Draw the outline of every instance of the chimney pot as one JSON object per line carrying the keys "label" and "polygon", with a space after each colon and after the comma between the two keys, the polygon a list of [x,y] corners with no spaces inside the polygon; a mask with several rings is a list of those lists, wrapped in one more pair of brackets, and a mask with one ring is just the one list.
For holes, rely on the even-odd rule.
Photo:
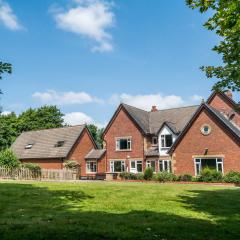
{"label": "chimney pot", "polygon": [[225,92],[226,96],[227,96],[232,99],[233,97],[232,91],[230,90],[228,90]]}
{"label": "chimney pot", "polygon": [[152,106],[151,112],[155,112],[158,111],[157,106]]}

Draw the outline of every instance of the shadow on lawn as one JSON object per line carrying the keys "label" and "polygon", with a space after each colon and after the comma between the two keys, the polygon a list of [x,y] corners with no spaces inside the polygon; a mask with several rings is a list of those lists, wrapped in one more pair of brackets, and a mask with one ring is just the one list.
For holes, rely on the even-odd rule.
{"label": "shadow on lawn", "polygon": [[111,213],[96,211],[84,211],[84,204],[85,200],[90,200],[94,197],[78,190],[50,190],[47,188],[39,187],[29,184],[0,184],[0,239],[12,239],[16,240],[21,239],[93,239],[200,239],[239,239],[240,233],[239,221],[240,203],[240,191],[236,189],[234,190],[226,190],[206,191],[202,190],[196,191],[189,191],[195,195],[190,198],[188,194],[180,196],[180,200],[183,204],[185,208],[211,215],[216,221],[210,221],[164,213],[145,211],[133,211],[125,213]]}

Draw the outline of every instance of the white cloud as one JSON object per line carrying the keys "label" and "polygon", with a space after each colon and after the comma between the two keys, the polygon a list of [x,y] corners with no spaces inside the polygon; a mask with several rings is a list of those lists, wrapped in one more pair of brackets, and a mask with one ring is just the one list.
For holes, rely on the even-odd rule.
{"label": "white cloud", "polygon": [[104,0],[75,0],[76,6],[72,7],[67,10],[58,10],[54,11],[54,18],[58,27],[64,30],[78,34],[91,39],[97,42],[97,45],[92,48],[92,52],[108,52],[113,51],[112,37],[110,33],[106,32],[109,28],[113,27],[115,18],[114,12],[113,14],[112,9],[112,4]]}
{"label": "white cloud", "polygon": [[0,1],[0,22],[4,25],[9,29],[14,31],[24,29],[18,21],[17,17],[14,13],[9,4],[1,0]]}
{"label": "white cloud", "polygon": [[193,102],[201,102],[203,98],[202,96],[196,94],[192,96],[191,95],[190,100]]}
{"label": "white cloud", "polygon": [[93,120],[93,118],[86,114],[82,112],[69,112],[71,113],[66,113],[64,117],[63,116],[65,124],[73,125],[90,124],[95,124],[98,128],[102,128],[106,126],[108,124],[106,123],[98,123]]}
{"label": "white cloud", "polygon": [[76,104],[95,103],[102,103],[104,102],[100,99],[96,97],[94,97],[89,94],[85,92],[71,92],[73,91],[67,92],[57,92],[53,90],[49,90],[45,92],[35,92],[32,96],[37,99],[41,101],[42,103],[49,104],[63,105]]}
{"label": "white cloud", "polygon": [[2,114],[0,115],[6,116],[12,113],[9,111],[4,111],[0,113]]}
{"label": "white cloud", "polygon": [[159,93],[155,94],[137,95],[132,95],[124,93],[119,95],[117,94],[113,95],[110,100],[109,102],[116,103],[121,102],[140,108],[145,110],[150,111],[153,105],[157,106],[158,109],[164,109],[182,106],[186,103],[185,102],[181,96],[172,95],[164,96]]}

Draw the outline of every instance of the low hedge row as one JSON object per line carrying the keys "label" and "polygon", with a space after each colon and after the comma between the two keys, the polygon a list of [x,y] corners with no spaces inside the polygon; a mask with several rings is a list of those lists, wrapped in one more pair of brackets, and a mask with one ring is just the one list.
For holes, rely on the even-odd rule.
{"label": "low hedge row", "polygon": [[139,173],[137,174],[125,172],[120,173],[120,177],[121,179],[130,180],[152,180],[162,182],[174,181],[199,182],[222,182],[239,184],[240,182],[240,172],[231,171],[224,175],[218,171],[207,168],[201,171],[201,175],[197,177],[194,177],[188,174],[186,174],[178,176],[172,173],[166,172],[161,172],[154,174],[151,168],[147,168],[144,172],[145,173]]}

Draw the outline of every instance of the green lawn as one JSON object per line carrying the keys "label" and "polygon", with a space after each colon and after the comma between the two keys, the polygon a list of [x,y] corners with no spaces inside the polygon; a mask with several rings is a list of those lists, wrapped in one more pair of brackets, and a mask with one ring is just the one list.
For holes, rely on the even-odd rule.
{"label": "green lawn", "polygon": [[220,187],[200,185],[192,185],[141,183],[115,183],[99,182],[69,183],[20,183],[14,182],[0,182],[0,239],[31,239],[35,240],[42,239],[165,239],[240,239],[240,189],[232,187]]}

